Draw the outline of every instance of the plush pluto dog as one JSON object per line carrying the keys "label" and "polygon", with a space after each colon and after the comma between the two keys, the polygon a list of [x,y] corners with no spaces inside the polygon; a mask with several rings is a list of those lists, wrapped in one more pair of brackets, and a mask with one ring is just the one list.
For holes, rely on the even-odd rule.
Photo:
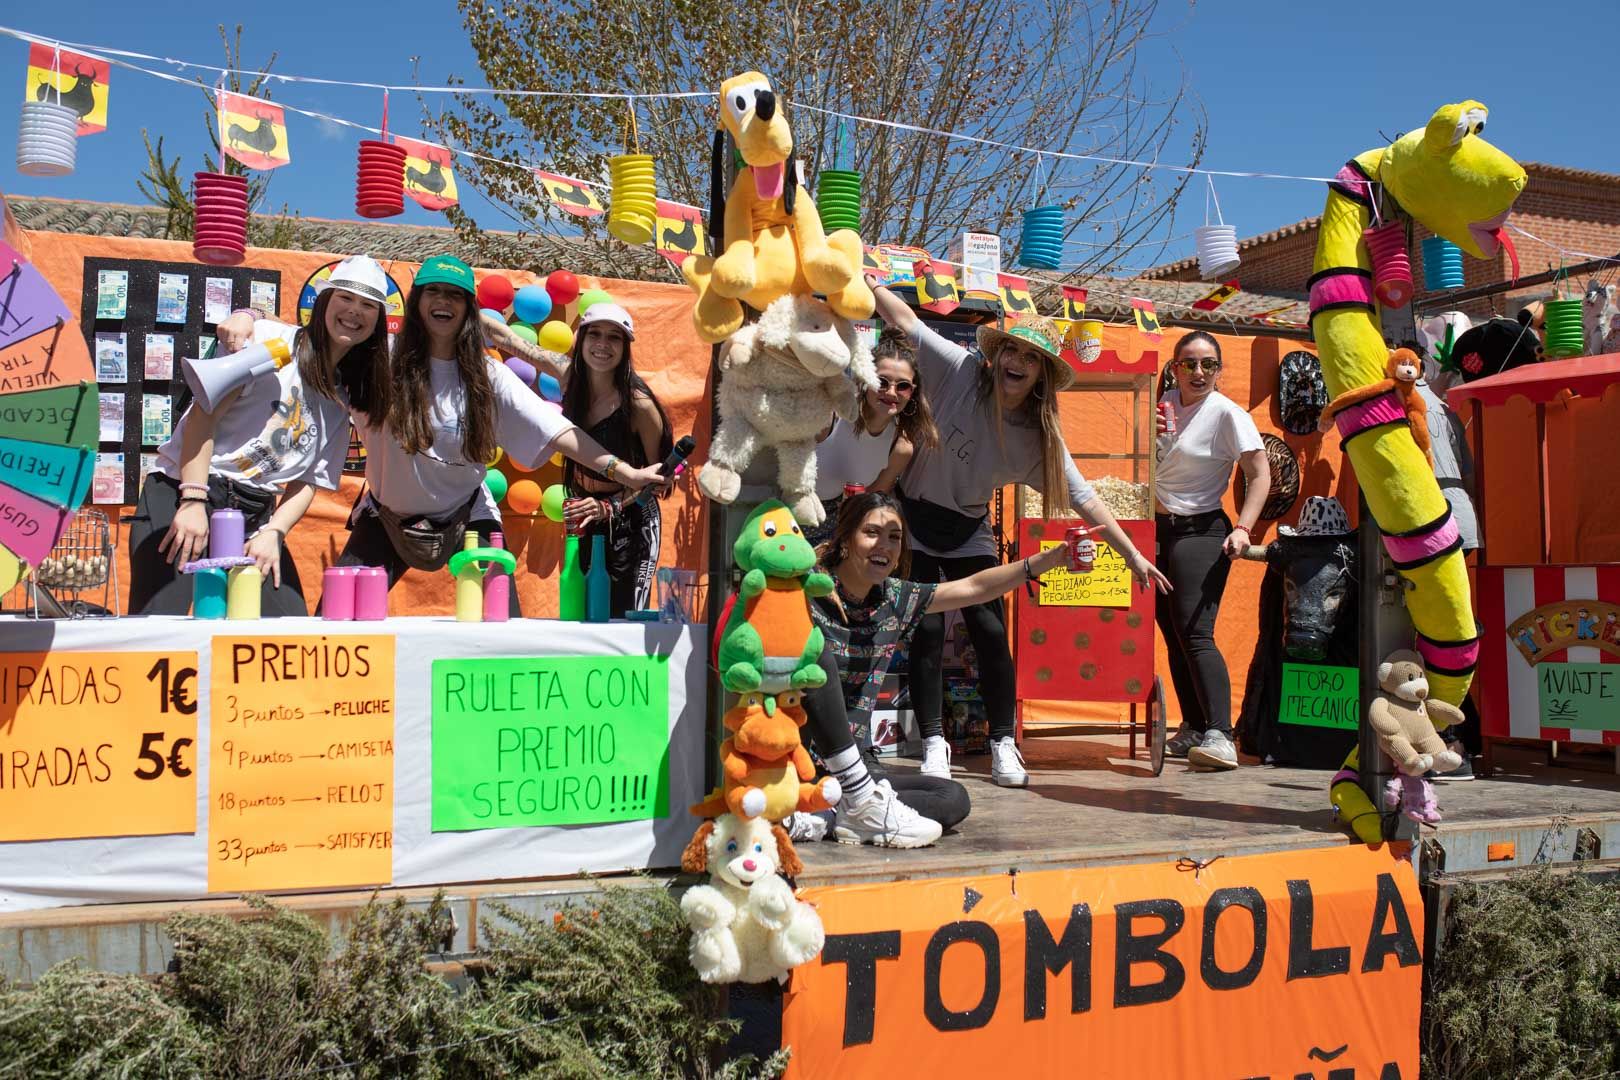
{"label": "plush pluto dog", "polygon": [[697,333],[706,343],[719,344],[740,328],[744,320],[743,303],[761,312],[782,295],[822,293],[834,311],[846,319],[863,320],[873,315],[874,298],[861,273],[863,251],[859,236],[852,229],[826,234],[813,201],[797,181],[792,156],[794,141],[784,108],[765,75],[749,71],[723,82],[720,97],[721,123],[734,140],[746,167],[739,174],[726,200],[723,227],[724,251],[715,257],[695,256],[683,262],[684,279],[698,295],[693,317]]}
{"label": "plush pluto dog", "polygon": [[785,981],[791,969],[818,956],[826,939],[823,926],[814,908],[796,898],[790,885],[777,872],[797,876],[803,868],[785,830],[760,817],[742,818],[727,814],[701,825],[683,854],[682,869],[690,873],[708,872],[710,883],[692,887],[682,896],[681,909],[692,932],[688,958],[702,981],[710,983]]}
{"label": "plush pluto dog", "polygon": [[[1389,146],[1364,152],[1345,165],[1332,182],[1321,222],[1310,287],[1312,326],[1325,381],[1332,398],[1383,379],[1388,356],[1373,295],[1372,262],[1363,234],[1371,225],[1376,200],[1382,221],[1404,213],[1477,258],[1513,248],[1502,232],[1509,210],[1527,181],[1523,168],[1481,137],[1488,111],[1479,102],[1467,101],[1438,108],[1425,127],[1407,133]],[[1335,418],[1347,453],[1393,562],[1411,587],[1405,598],[1433,699],[1457,706],[1466,694],[1477,662],[1478,640],[1460,538],[1431,467],[1415,441],[1404,410],[1391,391],[1343,410]],[[1376,812],[1358,789],[1335,782],[1332,801],[1363,841],[1378,842],[1380,831]],[[1356,770],[1359,756],[1353,750],[1345,770]]]}

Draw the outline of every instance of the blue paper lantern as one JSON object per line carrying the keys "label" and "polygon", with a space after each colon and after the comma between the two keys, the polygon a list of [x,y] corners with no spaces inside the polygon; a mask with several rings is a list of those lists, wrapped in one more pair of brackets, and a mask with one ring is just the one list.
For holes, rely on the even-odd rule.
{"label": "blue paper lantern", "polygon": [[1432,236],[1422,239],[1423,276],[1426,290],[1432,292],[1459,289],[1465,284],[1462,252],[1456,245],[1442,237]]}
{"label": "blue paper lantern", "polygon": [[1054,271],[1060,269],[1063,254],[1064,210],[1057,204],[1026,209],[1023,216],[1023,226],[1019,252],[1019,264],[1028,268]]}

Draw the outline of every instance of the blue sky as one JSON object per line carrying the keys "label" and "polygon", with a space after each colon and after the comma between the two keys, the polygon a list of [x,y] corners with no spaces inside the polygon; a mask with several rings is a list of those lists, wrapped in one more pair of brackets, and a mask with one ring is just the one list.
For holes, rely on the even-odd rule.
{"label": "blue sky", "polygon": [[[1192,8],[1166,0],[1158,18],[1159,36],[1146,47],[1144,73],[1167,84],[1179,79],[1182,66],[1209,116],[1208,168],[1328,175],[1349,156],[1424,122],[1437,105],[1473,96],[1491,107],[1487,137],[1521,159],[1620,173],[1620,142],[1601,50],[1571,50],[1588,61],[1557,64],[1551,33],[1567,33],[1598,44],[1620,40],[1620,5],[1600,2],[1560,20],[1544,20],[1518,4],[1481,0],[1469,4],[1371,0],[1349,7],[1268,0],[1209,0]],[[450,73],[482,83],[453,2],[416,0],[379,19],[371,6],[286,0],[248,18],[243,40],[250,65],[276,52],[278,73],[408,84],[415,56],[425,85],[441,85]],[[0,189],[14,193],[140,203],[135,181],[145,162],[140,129],[165,136],[165,150],[182,153],[184,172],[198,168],[205,143],[200,92],[115,68],[109,131],[81,140],[78,172],[63,179],[35,179],[15,172],[16,110],[0,108],[0,146],[6,147]],[[162,13],[156,6],[83,0],[55,18],[38,5],[0,15],[1,24],[33,33],[205,63],[221,63],[217,5],[178,3]],[[309,217],[352,218],[356,133],[293,116],[289,123],[294,162],[276,173],[270,196]],[[1321,185],[1303,182],[1216,178],[1225,218],[1245,237],[1319,212]],[[350,88],[283,85],[275,93],[283,101],[375,125],[381,112],[380,93]],[[27,45],[0,37],[0,83],[11,77],[21,98]],[[1179,236],[1204,220],[1201,187],[1186,203],[1170,233]],[[395,95],[390,126],[415,135],[415,98]],[[408,203],[402,222],[430,224],[441,219]],[[1165,258],[1191,254],[1191,239],[1181,239]],[[476,212],[476,193],[462,192]]]}

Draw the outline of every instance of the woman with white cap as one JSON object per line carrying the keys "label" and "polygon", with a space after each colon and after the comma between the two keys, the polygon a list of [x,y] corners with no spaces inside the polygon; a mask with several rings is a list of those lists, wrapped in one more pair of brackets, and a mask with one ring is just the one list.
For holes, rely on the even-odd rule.
{"label": "woman with white cap", "polygon": [[[1048,318],[1025,318],[1003,330],[988,324],[977,329],[978,355],[950,342],[925,325],[905,302],[885,288],[875,288],[878,316],[907,335],[917,350],[921,381],[934,410],[940,445],[920,448],[901,479],[898,491],[913,549],[911,578],[921,582],[957,581],[1000,563],[988,522],[988,504],[994,493],[1009,483],[1025,483],[1042,492],[1046,516],[1070,506],[1124,557],[1139,582],[1167,590],[1170,584],[1133,543],[1076,468],[1063,440],[1056,393],[1074,382],[1074,372],[1062,358],[1058,334]],[[1015,678],[1001,597],[961,609],[978,662],[979,691],[989,717],[993,781],[1002,786],[1025,786],[1029,779],[1015,741]],[[912,639],[908,683],[912,705],[925,740],[923,773],[949,777],[949,748],[943,734],[943,615],[926,615]]]}
{"label": "woman with white cap", "polygon": [[[507,367],[486,355],[471,267],[450,255],[438,255],[423,262],[406,302],[405,322],[393,348],[388,406],[383,416],[359,429],[366,451],[367,492],[350,516],[351,535],[337,563],[385,567],[391,587],[409,568],[432,571],[442,568],[472,529],[484,544],[502,527],[495,503],[483,481],[499,447],[520,466],[534,468],[555,450],[633,491],[660,480],[660,468],[632,465],[599,444],[521,382]],[[520,614],[516,589],[510,591],[511,614]]]}
{"label": "woman with white cap", "polygon": [[375,261],[359,255],[339,264],[323,284],[307,327],[294,328],[249,311],[236,311],[216,327],[220,355],[278,338],[287,345],[293,361],[224,395],[210,413],[194,400],[157,453],[157,469],[146,477],[130,530],[131,612],[138,614],[186,614],[191,604],[191,582],[178,573],[181,565],[207,556],[211,512],[238,508],[245,517],[246,551],[263,573],[262,613],[267,616],[308,615],[296,568],[285,548],[285,537],[312,503],[315,487],[337,490],[349,441],[349,409],[362,416],[381,415],[388,378],[387,336],[384,316],[387,276]]}

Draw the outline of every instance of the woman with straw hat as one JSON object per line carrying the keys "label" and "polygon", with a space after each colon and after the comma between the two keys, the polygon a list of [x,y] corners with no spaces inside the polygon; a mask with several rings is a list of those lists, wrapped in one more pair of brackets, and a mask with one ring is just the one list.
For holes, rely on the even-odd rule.
{"label": "woman with straw hat", "polygon": [[[912,578],[921,581],[958,580],[1000,562],[988,522],[988,504],[994,493],[1007,484],[1023,483],[1042,491],[1045,515],[1071,506],[1125,557],[1139,583],[1169,590],[1169,583],[1133,543],[1076,468],[1062,437],[1056,394],[1074,383],[1075,373],[1061,357],[1060,335],[1049,318],[1027,318],[1004,329],[989,325],[978,328],[976,353],[950,342],[925,325],[905,302],[885,288],[875,288],[878,316],[907,335],[917,350],[921,381],[935,412],[940,438],[937,448],[919,448],[898,487],[913,545]],[[1028,777],[1014,738],[1015,679],[1002,600],[996,599],[961,609],[979,666],[979,688],[991,727],[992,779],[1001,786],[1025,786]],[[912,705],[925,739],[924,774],[949,776],[949,749],[943,735],[943,615],[925,617],[913,639],[908,680]]]}

